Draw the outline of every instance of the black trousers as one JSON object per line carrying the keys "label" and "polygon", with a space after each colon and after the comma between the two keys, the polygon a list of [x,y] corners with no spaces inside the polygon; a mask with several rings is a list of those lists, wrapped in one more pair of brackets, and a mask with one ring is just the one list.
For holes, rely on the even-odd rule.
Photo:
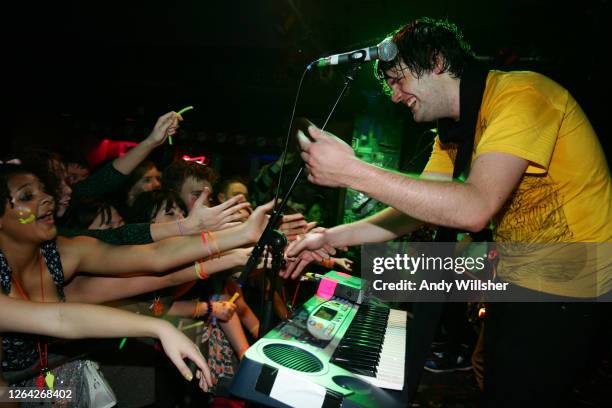
{"label": "black trousers", "polygon": [[[557,302],[553,303],[490,303],[487,307],[487,315],[484,327],[485,347],[485,388],[482,405],[486,407],[563,407],[570,403],[569,395],[577,379],[583,374],[588,361],[590,349],[597,336],[605,330],[604,323],[610,320],[603,309],[610,311],[610,303]],[[401,394],[404,401],[414,400],[422,374],[424,362],[447,302],[416,303],[413,310],[414,318],[409,324],[406,340],[405,384]]]}
{"label": "black trousers", "polygon": [[571,393],[577,379],[584,374],[591,348],[600,327],[601,318],[600,309],[603,305],[595,303],[490,303],[487,308],[487,315],[484,326],[485,358],[484,398],[483,406],[499,408],[508,407],[560,407],[569,406]]}

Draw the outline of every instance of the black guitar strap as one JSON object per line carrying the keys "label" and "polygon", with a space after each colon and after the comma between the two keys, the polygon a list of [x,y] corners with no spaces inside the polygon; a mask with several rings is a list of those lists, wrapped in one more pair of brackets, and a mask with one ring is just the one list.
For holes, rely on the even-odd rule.
{"label": "black guitar strap", "polygon": [[[486,84],[489,69],[474,61],[466,66],[462,75],[460,85],[460,120],[442,119],[438,121],[438,134],[441,142],[446,145],[453,144],[457,145],[457,152],[454,163],[453,179],[467,178],[471,163],[478,116]],[[409,401],[414,399],[420,380],[425,362],[446,304],[445,302],[416,302],[413,309],[414,317],[409,325],[407,334],[405,374],[406,383],[404,389]],[[458,230],[453,228],[439,227],[436,235],[435,242],[456,242]]]}
{"label": "black guitar strap", "polygon": [[[454,163],[453,179],[467,179],[469,173],[474,146],[474,141],[478,117],[486,84],[486,80],[489,70],[480,64],[475,62],[466,66],[460,82],[460,121],[455,121],[448,118],[439,120],[437,126],[439,138],[442,144],[446,145],[453,144],[457,146],[457,151]],[[436,242],[455,242],[458,230],[452,228],[440,227],[436,236]]]}

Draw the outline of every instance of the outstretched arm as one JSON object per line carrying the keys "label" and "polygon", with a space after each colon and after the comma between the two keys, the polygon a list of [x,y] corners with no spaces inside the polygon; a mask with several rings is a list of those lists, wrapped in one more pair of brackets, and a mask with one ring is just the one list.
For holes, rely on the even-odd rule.
{"label": "outstretched arm", "polygon": [[302,151],[302,156],[309,172],[308,178],[311,182],[322,185],[348,187],[362,192],[414,218],[428,223],[472,231],[480,231],[499,210],[519,183],[528,165],[528,161],[512,154],[496,152],[483,153],[476,158],[471,167],[470,174],[465,183],[426,180],[405,175],[382,169],[364,162],[356,158],[350,146],[331,134],[311,126],[308,130],[312,139],[307,138],[302,132],[298,136]]}
{"label": "outstretched arm", "polygon": [[128,151],[124,156],[119,157],[113,161],[113,167],[121,173],[125,175],[129,174],[157,147],[164,143],[168,136],[175,134],[178,128],[178,122],[183,119],[176,112],[169,112],[159,117],[152,131],[149,136],[136,146]]}
{"label": "outstretched arm", "polygon": [[325,230],[326,239],[329,244],[335,248],[346,246],[359,245],[365,243],[372,243],[388,241],[410,232],[418,228],[422,223],[393,208],[387,208],[369,217],[350,224],[341,225]]}
{"label": "outstretched arm", "polygon": [[187,380],[191,380],[193,375],[182,359],[187,358],[191,359],[203,374],[208,387],[212,386],[212,381],[208,367],[198,348],[183,334],[166,321],[107,307],[72,303],[48,303],[44,304],[24,301],[0,295],[0,330],[31,333],[66,338],[105,337],[154,337],[160,339],[166,353],[181,373]]}
{"label": "outstretched arm", "polygon": [[88,237],[67,238],[58,237],[58,245],[61,253],[65,276],[68,281],[76,271],[107,275],[118,275],[132,273],[159,273],[235,248],[254,243],[262,233],[268,221],[266,212],[271,210],[273,206],[273,201],[265,205],[258,207],[247,221],[239,226],[216,232],[205,240],[198,236],[190,236],[169,238],[158,242],[146,245],[124,246],[117,246],[109,245]]}
{"label": "outstretched arm", "polygon": [[240,194],[235,196],[223,203],[213,207],[207,207],[204,202],[205,196],[203,193],[195,202],[193,207],[186,219],[169,222],[151,224],[150,228],[152,240],[156,242],[173,236],[197,234],[204,230],[209,231],[216,231],[237,226],[245,219],[242,209],[250,208],[250,203],[246,202],[244,196]]}
{"label": "outstretched arm", "polygon": [[[64,289],[67,300],[71,302],[98,303],[110,302],[169,287],[178,285],[198,279],[194,266],[192,264],[177,271],[160,276],[147,275],[128,277],[76,275]],[[204,263],[205,272],[210,275],[238,266],[244,266],[253,248],[239,248],[225,252],[221,257],[207,260]]]}
{"label": "outstretched arm", "polygon": [[214,231],[239,225],[243,219],[242,210],[251,206],[249,202],[245,202],[243,195],[238,195],[220,205],[210,208],[203,206],[204,196],[202,195],[195,204],[192,211],[187,218],[176,221],[151,224],[150,223],[128,224],[115,229],[99,230],[80,230],[60,228],[60,235],[68,237],[81,236],[89,236],[114,245],[124,245],[147,244],[171,237],[182,235],[190,235],[199,233],[204,230]]}

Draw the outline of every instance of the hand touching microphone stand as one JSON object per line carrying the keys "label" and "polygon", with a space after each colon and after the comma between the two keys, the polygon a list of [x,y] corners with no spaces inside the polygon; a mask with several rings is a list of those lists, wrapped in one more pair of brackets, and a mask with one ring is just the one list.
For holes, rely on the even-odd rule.
{"label": "hand touching microphone stand", "polygon": [[[272,257],[272,263],[269,274],[266,266],[265,275],[269,277],[270,282],[263,311],[262,323],[260,333],[265,334],[271,329],[272,309],[274,294],[278,279],[278,273],[284,265],[284,250],[287,244],[287,239],[280,231],[276,230],[283,216],[283,212],[294,189],[304,170],[302,165],[295,175],[288,190],[281,201],[278,200],[283,174],[284,161],[283,159],[275,197],[275,207],[265,229],[253,250],[239,278],[239,284],[242,288],[246,280],[267,247]],[[345,76],[345,81],[343,87],[321,129],[325,129],[338,104],[355,78],[357,72],[361,67],[362,59],[352,63]],[[284,157],[286,157],[291,129],[291,125],[285,141]],[[312,64],[307,67],[308,71]]]}

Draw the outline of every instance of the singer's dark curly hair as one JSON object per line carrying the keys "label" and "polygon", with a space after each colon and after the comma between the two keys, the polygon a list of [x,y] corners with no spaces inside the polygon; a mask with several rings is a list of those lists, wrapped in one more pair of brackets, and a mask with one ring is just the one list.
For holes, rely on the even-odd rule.
{"label": "singer's dark curly hair", "polygon": [[390,69],[399,67],[400,60],[418,77],[435,69],[440,57],[442,64],[442,72],[450,72],[453,77],[460,78],[467,63],[474,60],[474,55],[468,43],[464,41],[462,33],[456,25],[445,20],[439,20],[427,17],[423,17],[401,27],[389,35],[398,48],[398,55],[394,60],[386,62],[382,61],[377,61],[374,67],[375,75],[381,82],[386,93],[391,93],[386,81],[385,72]]}

